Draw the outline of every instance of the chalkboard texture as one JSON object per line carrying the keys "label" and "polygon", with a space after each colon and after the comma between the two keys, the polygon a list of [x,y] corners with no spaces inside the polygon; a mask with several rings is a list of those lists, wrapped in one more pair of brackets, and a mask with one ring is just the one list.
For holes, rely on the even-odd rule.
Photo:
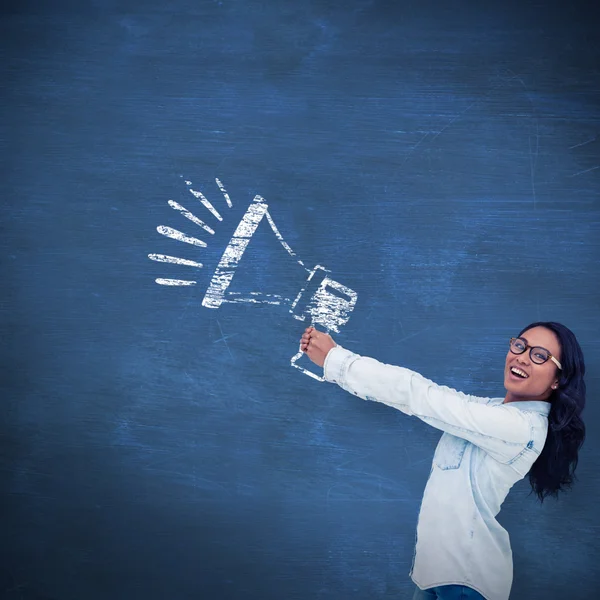
{"label": "chalkboard texture", "polygon": [[409,580],[418,510],[440,431],[383,405],[361,401],[319,377],[304,357],[296,361],[301,333],[311,321],[346,348],[388,363],[409,367],[437,382],[469,393],[501,397],[503,365],[509,338],[533,320],[561,321],[577,333],[588,367],[587,435],[572,492],[539,504],[523,480],[510,493],[498,518],[510,533],[514,559],[513,600],[600,598],[600,427],[600,47],[598,9],[592,2],[307,1],[22,0],[3,3],[0,26],[2,104],[1,253],[0,597],[12,600],[342,600],[410,598],[415,585]]}

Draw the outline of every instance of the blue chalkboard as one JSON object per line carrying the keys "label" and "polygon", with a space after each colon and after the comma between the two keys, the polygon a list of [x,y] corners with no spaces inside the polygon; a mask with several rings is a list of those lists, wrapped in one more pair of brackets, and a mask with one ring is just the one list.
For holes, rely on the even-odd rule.
{"label": "blue chalkboard", "polygon": [[415,370],[439,383],[477,395],[500,396],[508,338],[536,319],[563,322],[575,332],[585,353],[588,375],[587,436],[572,492],[540,505],[524,480],[512,489],[498,518],[511,535],[515,571],[512,598],[538,600],[593,598],[600,589],[597,500],[600,496],[599,460],[600,268],[600,51],[598,9],[588,3],[350,1],[127,1],[50,2],[8,2],[0,16],[2,177],[1,426],[0,597],[12,600],[232,600],[410,598],[415,585],[409,579],[419,506],[440,432],[387,406],[362,401],[319,378],[323,372],[298,355],[300,335],[311,322],[351,351]]}

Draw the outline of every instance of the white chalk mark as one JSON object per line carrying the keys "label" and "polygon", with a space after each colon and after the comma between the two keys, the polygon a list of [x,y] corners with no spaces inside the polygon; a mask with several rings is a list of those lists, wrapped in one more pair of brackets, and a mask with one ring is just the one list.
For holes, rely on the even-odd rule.
{"label": "white chalk mark", "polygon": [[390,484],[389,487],[393,489],[397,484],[397,482],[390,478],[374,473],[367,471],[351,469],[338,469],[338,470],[355,475],[360,476],[360,480],[364,481],[366,475],[366,478],[373,478],[377,480],[379,485],[383,482]]}
{"label": "white chalk mark", "polygon": [[233,303],[231,304],[242,303],[261,304],[280,305],[283,303],[289,303],[291,299],[274,294],[268,294],[261,292],[249,292],[250,296],[259,296],[265,298],[274,298],[277,300],[257,300],[254,298],[242,297],[240,292],[227,292],[227,298],[234,296],[240,296],[239,298],[229,299],[223,299],[223,303]]}
{"label": "white chalk mark", "polygon": [[[533,155],[531,145],[531,136],[528,136],[529,149],[530,165],[530,176],[532,192],[533,200],[533,207],[536,211],[537,199],[535,184],[535,166],[537,162],[538,153],[539,147],[539,134],[536,133],[536,143],[535,158],[531,159]],[[538,125],[536,119],[536,127]]]}
{"label": "white chalk mark", "polygon": [[158,278],[154,281],[159,285],[172,286],[191,286],[196,284],[196,281],[185,280],[169,279]]}
{"label": "white chalk mark", "polygon": [[435,140],[440,135],[467,112],[480,101],[476,100],[477,101],[472,102],[469,106],[456,115],[443,127],[439,131],[435,133],[431,141]]}
{"label": "white chalk mark", "polygon": [[343,467],[354,462],[367,458],[373,454],[373,452],[369,452],[369,453],[355,457],[342,463],[341,463],[335,467],[338,470],[349,470],[347,469],[343,469]]}
{"label": "white chalk mark", "polygon": [[344,483],[336,483],[332,485],[331,485],[327,492],[326,497],[327,500],[329,500],[332,491],[337,488],[344,488],[349,489],[352,493],[353,491],[354,494],[355,490],[351,485]]}
{"label": "white chalk mark", "polygon": [[353,311],[355,305],[357,300],[357,293],[353,290],[327,277],[325,277],[312,298],[306,312],[310,314],[312,323],[321,325],[329,331],[333,331],[339,334],[339,327],[345,324],[349,319],[349,313]]}
{"label": "white chalk mark", "polygon": [[[261,292],[250,292],[248,293],[252,296],[262,296],[271,297],[275,298],[282,299],[285,301],[289,301],[289,299],[279,295],[275,294],[268,294]],[[241,295],[241,292],[228,292],[228,296],[232,296]]]}
{"label": "white chalk mark", "polygon": [[217,184],[224,196],[228,206],[230,208],[232,207],[232,203],[230,198],[226,190],[221,182],[218,178],[216,178],[216,182]]}
{"label": "white chalk mark", "polygon": [[249,243],[251,238],[268,209],[268,205],[261,196],[256,195],[237,227],[220,260],[214,273],[206,293],[202,301],[202,305],[208,308],[218,308],[224,300],[225,292],[230,284],[239,262]]}
{"label": "white chalk mark", "polygon": [[213,235],[215,231],[199,219],[183,206],[173,200],[169,200],[168,203],[172,208],[180,212],[187,218],[210,234]]}
{"label": "white chalk mark", "polygon": [[535,152],[532,156],[531,145],[531,138],[529,135],[530,163],[531,181],[534,209],[536,209],[537,201],[537,196],[535,182],[535,173],[537,166],[537,162],[539,154],[539,142],[540,138],[539,133],[539,118],[537,117],[535,107],[527,91],[526,94],[532,107],[533,113],[533,118],[535,119],[536,133],[536,143]]}
{"label": "white chalk mark", "polygon": [[235,334],[231,334],[223,336],[223,337],[216,340],[212,343],[215,344],[221,342],[225,342],[226,339],[229,338],[239,335],[239,333],[233,333]]}
{"label": "white chalk mark", "polygon": [[259,300],[251,298],[240,298],[236,299],[223,299],[222,301],[223,303],[238,304],[258,304],[277,305],[281,305],[282,303],[281,301]]}
{"label": "white chalk mark", "polygon": [[[429,145],[440,135],[447,129],[457,120],[470,110],[477,104],[484,100],[480,99],[473,102],[459,113],[450,119],[450,121],[437,132],[433,136],[429,141]],[[409,152],[402,163],[397,167],[394,173],[393,180],[397,175],[398,171],[402,168],[407,161],[425,139],[429,135],[434,132],[427,132],[424,137],[419,140],[419,141]],[[513,76],[501,80],[501,82],[493,86],[484,96],[486,98],[498,89],[511,81],[517,78],[517,76],[513,74]],[[404,133],[404,130],[397,130],[398,133]]]}
{"label": "white chalk mark", "polygon": [[[220,323],[217,318],[217,324],[218,326],[222,337],[221,338],[225,345],[229,353],[231,358],[233,359],[233,356],[229,347],[227,343],[226,338],[223,333]],[[221,340],[216,340],[219,341]]]}
{"label": "white chalk mark", "polygon": [[201,192],[194,190],[190,188],[190,192],[198,199],[199,199],[204,206],[208,209],[211,214],[220,221],[224,220],[215,208],[206,198]]}
{"label": "white chalk mark", "polygon": [[427,132],[417,143],[408,153],[403,161],[400,166],[401,167],[408,161],[410,157],[417,149],[425,139],[429,136],[430,132]]}
{"label": "white chalk mark", "polygon": [[536,209],[537,201],[537,197],[535,183],[535,174],[539,152],[539,119],[537,116],[535,106],[530,96],[528,88],[520,77],[515,74],[512,70],[508,69],[507,72],[512,74],[514,79],[518,81],[523,88],[526,97],[531,106],[532,112],[532,118],[535,119],[536,131],[536,145],[535,152],[532,151],[531,136],[528,136],[530,165],[530,176],[534,210]]}
{"label": "white chalk mark", "polygon": [[[326,272],[330,272],[320,265],[316,265],[310,273],[306,281],[305,285],[301,289],[297,296],[293,302],[289,311],[290,313],[294,313],[293,312],[300,299],[304,293],[309,283],[318,269],[322,270]],[[303,316],[294,315],[294,319],[295,318],[302,321],[306,318]]]}
{"label": "white chalk mark", "polygon": [[171,256],[160,254],[149,254],[148,256],[151,260],[159,262],[177,264],[196,267],[201,268],[203,267],[202,263],[186,259]]}
{"label": "white chalk mark", "polygon": [[570,177],[574,177],[594,170],[600,168],[600,166],[597,166],[590,168],[576,173],[571,175],[568,176]]}
{"label": "white chalk mark", "polygon": [[595,137],[583,142],[572,146],[568,148],[571,149],[572,149],[580,147],[588,144],[595,141],[597,138]]}
{"label": "white chalk mark", "polygon": [[[296,257],[296,254],[292,250],[290,246],[286,243],[278,229],[275,224],[270,214],[267,209],[266,215],[269,223],[275,235],[280,242],[284,248],[292,257]],[[304,264],[301,260],[297,259],[298,264],[304,266]]]}
{"label": "white chalk mark", "polygon": [[418,331],[412,334],[410,334],[402,338],[401,338],[394,343],[397,343],[402,342],[409,339],[426,332],[426,331],[430,331],[431,327],[427,327],[427,328]]}
{"label": "white chalk mark", "polygon": [[164,226],[157,226],[157,231],[163,235],[170,238],[193,245],[202,247],[206,247],[208,245],[206,243],[198,239],[193,237],[187,236],[183,233],[170,227]]}
{"label": "white chalk mark", "polygon": [[299,345],[298,352],[291,358],[290,362],[291,366],[300,370],[300,371],[318,381],[323,382],[325,381],[324,377],[319,376],[312,372],[306,369],[301,366],[296,364],[299,360],[303,357],[304,353]]}

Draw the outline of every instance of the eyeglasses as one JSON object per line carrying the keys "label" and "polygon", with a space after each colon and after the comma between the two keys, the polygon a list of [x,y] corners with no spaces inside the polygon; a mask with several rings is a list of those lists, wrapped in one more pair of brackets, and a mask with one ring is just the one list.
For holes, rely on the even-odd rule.
{"label": "eyeglasses", "polygon": [[514,337],[510,339],[510,351],[514,354],[518,355],[524,353],[528,347],[530,350],[529,355],[532,361],[537,364],[543,364],[550,359],[556,364],[558,368],[562,370],[562,367],[559,361],[545,348],[537,346],[529,346],[524,338],[516,338]]}

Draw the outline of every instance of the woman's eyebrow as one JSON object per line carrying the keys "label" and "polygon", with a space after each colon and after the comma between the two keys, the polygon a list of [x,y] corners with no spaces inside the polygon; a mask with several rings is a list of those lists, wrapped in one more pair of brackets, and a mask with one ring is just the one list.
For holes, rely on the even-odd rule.
{"label": "woman's eyebrow", "polygon": [[[534,345],[531,347],[535,347],[540,348],[546,351],[554,356],[554,353],[549,350],[543,346],[539,345]],[[528,339],[522,336],[521,337],[520,339],[523,339],[527,344],[531,346]]]}
{"label": "woman's eyebrow", "polygon": [[[555,356],[555,354],[545,347],[540,345],[535,345],[531,347],[538,348],[539,348],[546,351],[547,352],[552,355]],[[529,342],[528,343],[529,345]]]}

